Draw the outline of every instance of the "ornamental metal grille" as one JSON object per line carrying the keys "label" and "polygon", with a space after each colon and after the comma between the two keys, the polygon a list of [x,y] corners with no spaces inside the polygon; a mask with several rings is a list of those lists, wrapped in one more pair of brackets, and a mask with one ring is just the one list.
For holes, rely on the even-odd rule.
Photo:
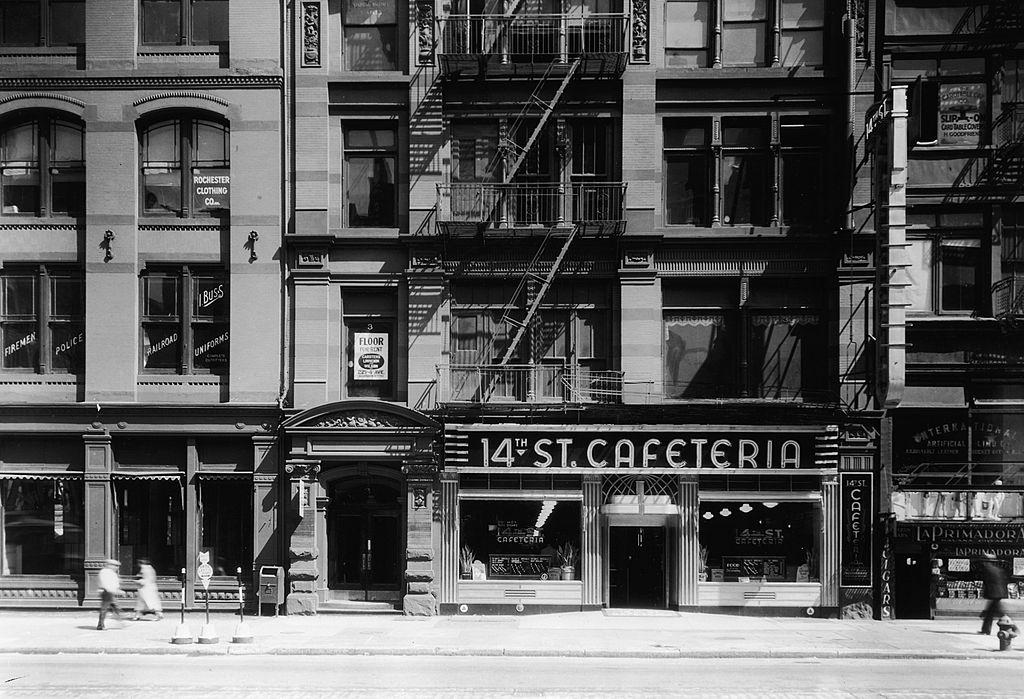
{"label": "ornamental metal grille", "polygon": [[635,497],[639,500],[659,497],[668,499],[671,504],[679,504],[677,478],[669,473],[660,475],[626,476],[614,476],[605,478],[602,484],[603,504],[609,504],[615,502],[620,502],[627,497]]}

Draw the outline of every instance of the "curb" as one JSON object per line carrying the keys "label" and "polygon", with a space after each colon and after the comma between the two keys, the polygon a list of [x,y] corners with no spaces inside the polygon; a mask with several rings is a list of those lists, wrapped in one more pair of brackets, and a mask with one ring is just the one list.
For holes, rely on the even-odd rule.
{"label": "curb", "polygon": [[1001,652],[997,650],[967,652],[925,651],[849,650],[702,650],[662,649],[640,650],[495,648],[443,647],[327,647],[277,647],[261,648],[254,645],[229,643],[205,646],[107,647],[72,647],[62,648],[48,647],[0,648],[0,655],[107,655],[250,656],[257,655],[280,656],[416,656],[509,657],[526,658],[541,657],[615,659],[855,659],[878,660],[990,660],[995,659],[1024,660],[1020,652]]}

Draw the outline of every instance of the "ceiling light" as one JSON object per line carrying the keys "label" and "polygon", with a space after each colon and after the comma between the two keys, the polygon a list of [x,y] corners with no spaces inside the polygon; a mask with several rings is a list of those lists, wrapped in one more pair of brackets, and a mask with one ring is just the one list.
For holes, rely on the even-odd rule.
{"label": "ceiling light", "polygon": [[743,503],[740,507],[739,510],[744,513],[749,513],[753,509],[751,505],[747,503]]}
{"label": "ceiling light", "polygon": [[770,509],[774,508],[779,504],[776,502],[764,502],[763,504],[766,508]]}
{"label": "ceiling light", "polygon": [[727,508],[723,508],[719,513],[721,516],[726,517],[730,516],[733,513]]}
{"label": "ceiling light", "polygon": [[709,520],[713,519],[714,515],[711,511],[706,511],[702,516],[704,519]]}

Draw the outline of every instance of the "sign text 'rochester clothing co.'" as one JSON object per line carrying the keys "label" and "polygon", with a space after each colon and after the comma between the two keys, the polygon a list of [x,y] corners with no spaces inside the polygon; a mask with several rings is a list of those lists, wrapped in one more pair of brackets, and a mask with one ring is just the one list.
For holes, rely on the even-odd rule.
{"label": "sign text 'rochester clothing co.'", "polygon": [[461,445],[467,454],[466,466],[493,468],[659,468],[682,469],[786,469],[821,468],[815,458],[815,435],[811,433],[756,433],[746,434],[731,432],[622,432],[601,430],[593,432],[568,432],[472,433],[460,435],[467,441]]}

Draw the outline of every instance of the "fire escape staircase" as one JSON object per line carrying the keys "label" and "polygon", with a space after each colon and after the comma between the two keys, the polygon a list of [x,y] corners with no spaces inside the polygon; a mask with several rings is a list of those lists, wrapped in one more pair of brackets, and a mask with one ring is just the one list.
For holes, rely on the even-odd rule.
{"label": "fire escape staircase", "polygon": [[1024,34],[1024,5],[1018,0],[995,0],[991,2],[972,5],[966,9],[943,48],[943,53],[950,53],[961,47],[976,51],[996,52],[1012,48],[1019,42]]}

